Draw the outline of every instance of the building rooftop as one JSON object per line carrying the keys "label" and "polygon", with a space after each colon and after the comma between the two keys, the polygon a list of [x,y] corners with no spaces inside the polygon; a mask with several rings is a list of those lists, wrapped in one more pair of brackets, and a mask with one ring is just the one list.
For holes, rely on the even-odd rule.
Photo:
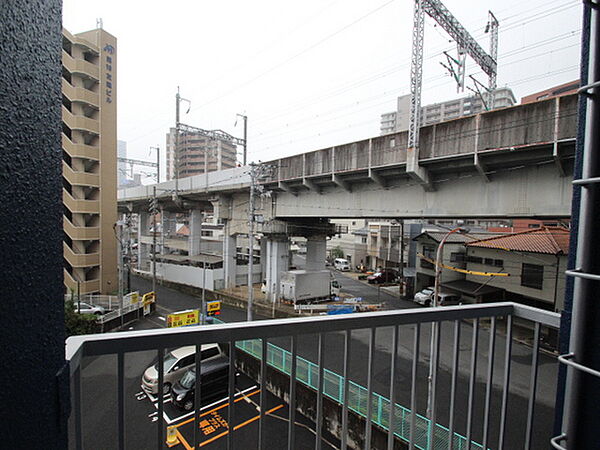
{"label": "building rooftop", "polygon": [[491,237],[474,242],[469,242],[464,245],[469,247],[490,248],[501,249],[511,251],[517,251],[550,254],[568,254],[569,246],[569,230],[562,227],[541,227],[517,233],[512,233]]}
{"label": "building rooftop", "polygon": [[[472,233],[454,233],[448,236],[446,243],[466,243],[483,240],[485,239],[499,236],[499,233],[479,232]],[[425,231],[414,237],[413,240],[417,240],[422,237],[426,236],[439,243],[447,233],[447,231]]]}

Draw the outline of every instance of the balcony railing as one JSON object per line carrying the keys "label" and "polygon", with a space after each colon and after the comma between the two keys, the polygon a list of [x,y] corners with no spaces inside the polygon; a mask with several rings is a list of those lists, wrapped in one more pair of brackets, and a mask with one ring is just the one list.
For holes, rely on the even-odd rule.
{"label": "balcony railing", "polygon": [[[374,431],[387,434],[387,447],[392,449],[396,438],[405,441],[412,448],[426,449],[451,448],[513,448],[516,425],[524,428],[518,446],[530,449],[533,437],[542,328],[557,329],[561,315],[518,304],[505,302],[440,308],[423,308],[356,314],[231,323],[172,329],[161,329],[72,337],[67,340],[67,352],[74,389],[74,440],[76,449],[83,448],[83,421],[81,383],[83,358],[110,355],[117,355],[117,448],[125,448],[124,382],[125,353],[151,350],[157,352],[159,392],[163,390],[164,349],[194,345],[198,353],[201,345],[214,342],[229,343],[229,367],[236,365],[236,354],[242,351],[260,362],[261,405],[267,388],[267,365],[312,389],[316,395],[316,437],[319,441],[324,420],[323,396],[339,404],[342,414],[339,436],[342,449],[347,447],[349,412],[365,419],[364,448],[370,448]],[[353,340],[363,330],[368,330],[365,387],[350,378],[350,363],[355,352]],[[374,391],[375,370],[375,355],[383,344],[389,344],[389,396]],[[343,363],[338,372],[325,368],[325,334],[340,333],[343,340]],[[318,357],[311,361],[299,355],[298,344],[304,335],[318,336]],[[429,365],[432,384],[428,397],[431,412],[425,416],[423,409],[423,382],[428,381],[418,363]],[[521,337],[530,333],[530,356],[521,348],[513,354],[515,329]],[[294,424],[296,405],[296,383],[289,382],[289,421]],[[156,430],[157,448],[163,448],[165,441],[165,425],[159,418]],[[259,447],[263,449],[265,436],[265,411],[261,408],[259,423]],[[234,404],[234,370],[229,370],[229,412]],[[194,418],[198,424],[201,386],[196,383]],[[392,330],[391,340],[385,343],[375,337],[383,329]],[[404,366],[398,363],[400,345],[411,360]],[[437,339],[428,339],[429,323],[438,327]],[[407,379],[402,389],[406,404],[400,405],[399,378]],[[288,427],[288,448],[293,448],[295,429]],[[268,341],[289,339],[289,348],[285,349]],[[448,383],[442,387],[437,377],[445,369]],[[228,448],[235,437],[235,427],[227,431]],[[164,404],[158,400],[158,417],[163,418]],[[448,351],[439,353],[443,333]],[[516,390],[523,402],[509,402]],[[197,357],[195,373],[200,373],[201,360]],[[478,377],[476,371],[483,366],[486,375]],[[194,449],[198,444],[198,436],[194,433]],[[438,422],[435,417],[443,417],[444,424]],[[460,409],[460,398],[466,409]],[[409,335],[409,342],[400,339]]]}

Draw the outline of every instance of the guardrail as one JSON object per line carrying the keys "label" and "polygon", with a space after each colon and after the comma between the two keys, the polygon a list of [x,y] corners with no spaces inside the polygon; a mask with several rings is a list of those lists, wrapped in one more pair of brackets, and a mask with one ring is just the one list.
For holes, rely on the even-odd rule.
{"label": "guardrail", "polygon": [[[316,390],[316,439],[320,442],[323,422],[323,394],[342,405],[342,422],[340,436],[343,449],[348,445],[348,410],[367,418],[364,435],[365,448],[369,448],[374,424],[388,431],[388,448],[393,448],[395,435],[405,440],[414,448],[428,449],[447,448],[487,448],[492,445],[489,434],[493,370],[496,348],[497,318],[507,318],[501,403],[499,407],[499,448],[506,447],[507,409],[511,367],[513,318],[533,322],[534,333],[527,412],[523,411],[522,420],[526,425],[525,449],[531,444],[538,372],[538,361],[541,326],[558,327],[561,315],[513,303],[499,303],[388,311],[338,316],[326,316],[220,324],[176,329],[160,329],[71,337],[67,341],[67,355],[75,388],[73,393],[76,448],[83,448],[81,389],[81,360],[86,356],[117,355],[117,370],[118,448],[125,447],[124,382],[124,359],[127,352],[156,350],[158,362],[158,391],[162,392],[164,381],[163,365],[165,348],[195,345],[198,353],[202,344],[217,342],[229,343],[231,368],[235,363],[235,354],[239,349],[260,359],[261,404],[265,399],[267,364],[289,375],[290,381],[289,423],[295,423],[296,399],[296,379]],[[450,390],[450,411],[448,428],[435,421],[436,401],[436,381],[440,340],[431,340],[431,350],[433,389],[429,396],[433,412],[430,419],[412,412],[416,410],[417,365],[420,358],[420,331],[423,324],[440,324],[444,322],[454,323],[453,351]],[[455,409],[459,355],[461,348],[460,332],[463,320],[473,320],[469,372],[469,399],[466,414],[467,429],[464,436],[455,431]],[[472,441],[472,427],[475,410],[474,394],[481,319],[490,319],[487,373],[485,379],[485,405],[483,409],[483,437],[478,445]],[[399,328],[410,325],[414,329],[410,407],[397,405],[394,381],[398,374]],[[393,337],[390,366],[390,399],[373,391],[375,339],[376,330],[383,327],[393,327]],[[370,330],[368,345],[369,351],[366,388],[348,379],[352,330]],[[345,337],[343,374],[337,374],[323,367],[324,333],[343,332]],[[319,335],[318,362],[314,363],[298,356],[298,338],[305,334]],[[291,340],[290,351],[271,345],[268,340],[288,336]],[[159,419],[156,433],[158,448],[163,448],[165,434],[164,425]],[[230,370],[229,387],[229,412],[234,402],[234,370]],[[259,437],[260,448],[264,447],[264,410],[260,410]],[[195,419],[198,420],[201,388],[197,382],[195,396]],[[288,448],[294,448],[295,427],[289,426]],[[158,401],[158,417],[163,417],[163,403]],[[229,445],[236,434],[233,428],[227,435]],[[201,359],[196,359],[196,373],[201,373]],[[194,447],[198,445],[198,436],[194,434]]]}

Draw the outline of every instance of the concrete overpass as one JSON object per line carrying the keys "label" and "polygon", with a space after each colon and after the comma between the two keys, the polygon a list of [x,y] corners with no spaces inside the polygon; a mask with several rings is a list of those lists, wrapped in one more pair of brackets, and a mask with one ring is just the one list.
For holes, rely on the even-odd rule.
{"label": "concrete overpass", "polygon": [[[272,168],[270,175],[260,182],[268,194],[257,201],[260,220],[256,231],[266,236],[261,241],[261,255],[267,255],[262,265],[269,290],[276,299],[280,272],[286,271],[289,252],[289,236],[307,236],[307,270],[318,270],[324,267],[326,237],[332,234],[328,218],[562,218],[570,216],[573,166],[577,116],[577,96],[571,95],[540,102],[501,109],[421,128],[420,153],[407,152],[407,132],[390,134],[270,161],[263,163]],[[237,244],[237,235],[247,234],[250,176],[244,167],[179,180],[178,197],[174,197],[175,181],[157,184],[157,196],[166,210],[190,212],[191,243],[199,239],[199,210],[212,212],[215,219],[225,224],[223,246],[224,286],[235,284]],[[119,191],[119,207],[131,211],[147,211],[154,187],[145,186]]]}

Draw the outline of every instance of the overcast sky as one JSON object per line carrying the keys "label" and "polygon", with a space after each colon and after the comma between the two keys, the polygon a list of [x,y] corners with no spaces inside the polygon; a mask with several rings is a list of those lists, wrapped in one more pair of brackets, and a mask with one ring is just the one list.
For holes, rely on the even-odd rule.
{"label": "overcast sky", "polygon": [[[241,138],[242,126],[234,127],[237,112],[249,115],[249,160],[263,161],[379,135],[380,114],[394,110],[397,95],[409,94],[413,2],[406,0],[308,0],[293,2],[269,0],[163,1],[64,0],[63,23],[69,31],[76,33],[95,28],[97,18],[103,18],[104,29],[118,38],[118,138],[127,142],[129,158],[155,160],[148,147],[158,145],[165,150],[165,134],[175,121],[175,93],[179,85],[183,97],[191,100],[191,111],[182,117],[182,122],[207,129],[221,129]],[[518,100],[524,95],[578,78],[581,2],[561,0],[490,0],[486,1],[444,0],[444,4],[485,48],[489,49],[489,36],[484,33],[488,10],[493,10],[500,23],[498,85],[512,88]],[[444,31],[426,16],[423,104],[448,100],[468,93],[457,93],[453,82],[439,63],[444,60],[443,50],[455,50]],[[486,85],[487,80],[473,61],[468,58],[467,75],[473,74]]]}

